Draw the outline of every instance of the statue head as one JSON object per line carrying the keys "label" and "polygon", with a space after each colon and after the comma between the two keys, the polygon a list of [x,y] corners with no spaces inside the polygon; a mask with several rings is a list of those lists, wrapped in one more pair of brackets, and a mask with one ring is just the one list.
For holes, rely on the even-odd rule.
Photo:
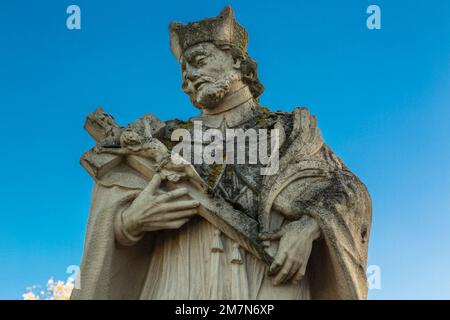
{"label": "statue head", "polygon": [[216,17],[203,19],[199,21],[185,24],[177,23],[172,23],[169,28],[171,49],[176,58],[180,62],[183,80],[182,85],[183,91],[189,95],[192,102],[197,108],[215,109],[228,93],[247,85],[253,97],[257,99],[263,91],[263,87],[257,76],[257,66],[255,61],[251,59],[247,52],[248,36],[246,30],[235,20],[233,11],[229,5]]}

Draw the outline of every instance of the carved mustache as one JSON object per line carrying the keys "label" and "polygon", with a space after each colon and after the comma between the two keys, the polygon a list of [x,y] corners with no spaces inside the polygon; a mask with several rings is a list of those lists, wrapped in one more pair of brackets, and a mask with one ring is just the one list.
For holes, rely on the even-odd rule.
{"label": "carved mustache", "polygon": [[201,85],[205,83],[213,83],[217,81],[213,78],[209,76],[203,75],[197,75],[195,76],[194,76],[190,79],[185,79],[183,82],[182,86],[183,90],[187,93],[193,93],[193,92],[198,90]]}

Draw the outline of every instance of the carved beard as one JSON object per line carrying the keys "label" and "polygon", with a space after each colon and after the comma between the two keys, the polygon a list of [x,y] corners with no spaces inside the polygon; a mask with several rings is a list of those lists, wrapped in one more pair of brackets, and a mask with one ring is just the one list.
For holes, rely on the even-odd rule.
{"label": "carved beard", "polygon": [[201,108],[211,109],[215,107],[220,103],[227,93],[229,93],[231,85],[234,81],[240,80],[240,74],[235,72],[230,72],[226,74],[221,78],[217,80],[207,76],[202,76],[198,79],[206,82],[190,97],[192,102],[196,107]]}

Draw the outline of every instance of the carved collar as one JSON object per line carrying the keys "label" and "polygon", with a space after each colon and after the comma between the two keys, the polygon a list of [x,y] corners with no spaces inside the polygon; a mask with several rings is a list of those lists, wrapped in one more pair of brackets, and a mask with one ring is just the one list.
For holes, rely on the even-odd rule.
{"label": "carved collar", "polygon": [[[211,128],[233,128],[245,122],[254,117],[258,112],[258,106],[247,87],[239,90],[234,94],[227,98],[227,103],[223,104],[225,107],[219,107],[213,110],[203,110],[203,113],[197,117],[191,118],[190,121],[202,121],[202,125]],[[239,101],[244,101],[240,103]]]}
{"label": "carved collar", "polygon": [[242,87],[230,94],[225,96],[223,100],[220,105],[213,109],[203,109],[202,113],[208,115],[215,115],[220,114],[240,106],[253,99],[253,96],[248,86],[244,85]]}

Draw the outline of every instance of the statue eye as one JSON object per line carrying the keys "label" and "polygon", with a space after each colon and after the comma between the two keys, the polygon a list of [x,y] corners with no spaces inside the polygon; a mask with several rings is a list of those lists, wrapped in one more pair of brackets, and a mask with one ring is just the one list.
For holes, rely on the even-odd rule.
{"label": "statue eye", "polygon": [[204,64],[204,59],[207,57],[204,55],[197,55],[194,59],[194,61],[196,65],[200,65]]}

